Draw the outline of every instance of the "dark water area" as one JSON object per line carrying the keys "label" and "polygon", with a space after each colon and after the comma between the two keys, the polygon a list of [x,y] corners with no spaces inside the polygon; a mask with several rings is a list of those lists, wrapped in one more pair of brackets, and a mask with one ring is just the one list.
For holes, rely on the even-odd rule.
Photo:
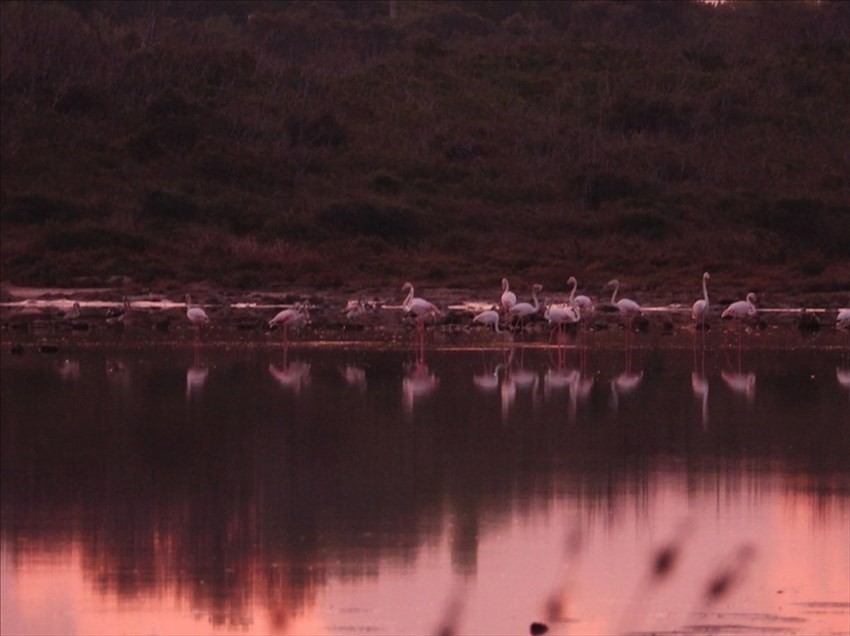
{"label": "dark water area", "polygon": [[534,347],[415,351],[293,347],[282,349],[231,350],[176,347],[2,355],[2,633],[11,634],[73,633],[522,634],[537,620],[556,634],[649,633],[845,633],[850,621],[850,362],[847,349],[782,348],[736,351],[719,348],[562,349]]}

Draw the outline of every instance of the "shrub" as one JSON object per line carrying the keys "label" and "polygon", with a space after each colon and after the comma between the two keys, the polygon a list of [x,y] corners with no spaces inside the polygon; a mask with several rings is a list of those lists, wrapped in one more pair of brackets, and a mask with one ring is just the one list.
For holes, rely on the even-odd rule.
{"label": "shrub", "polygon": [[372,176],[370,183],[371,189],[379,193],[386,194],[397,194],[401,191],[402,183],[396,176],[384,171],[379,171]]}
{"label": "shrub", "polygon": [[287,129],[291,146],[295,147],[303,145],[310,147],[329,147],[338,148],[348,146],[348,134],[344,127],[338,122],[334,116],[328,113],[324,113],[315,117],[310,117],[299,115],[292,115],[287,122]]}
{"label": "shrub", "polygon": [[146,194],[142,201],[142,207],[147,216],[153,219],[179,221],[193,221],[199,217],[199,207],[190,199],[182,195],[165,191],[155,190]]}
{"label": "shrub", "polygon": [[418,242],[423,226],[417,214],[411,210],[395,207],[379,207],[370,203],[353,202],[334,204],[323,210],[318,216],[318,222],[332,232],[350,235],[375,236],[397,245],[411,245]]}
{"label": "shrub", "polygon": [[49,250],[59,252],[84,251],[105,248],[141,252],[148,247],[147,239],[137,234],[130,234],[122,231],[90,224],[75,226],[53,224],[44,232],[44,243]]}
{"label": "shrub", "polygon": [[14,197],[2,210],[2,221],[10,223],[39,225],[49,221],[72,221],[82,217],[85,213],[83,208],[70,201],[39,194],[25,194]]}
{"label": "shrub", "polygon": [[669,222],[667,218],[655,212],[641,211],[621,213],[611,224],[611,231],[619,234],[623,234],[633,236],[641,236],[653,240],[659,240],[664,238],[667,234],[669,230]]}
{"label": "shrub", "polygon": [[657,133],[666,132],[677,134],[684,134],[690,132],[692,128],[693,107],[686,103],[678,103],[666,97],[651,97],[640,95],[623,95],[614,101],[609,108],[606,119],[606,123],[611,130],[628,134],[643,132]]}
{"label": "shrub", "polygon": [[607,172],[599,172],[589,174],[583,177],[579,177],[577,181],[581,184],[582,198],[585,209],[590,210],[598,210],[605,201],[614,201],[639,195],[646,191],[646,187],[635,182],[632,177],[622,174]]}

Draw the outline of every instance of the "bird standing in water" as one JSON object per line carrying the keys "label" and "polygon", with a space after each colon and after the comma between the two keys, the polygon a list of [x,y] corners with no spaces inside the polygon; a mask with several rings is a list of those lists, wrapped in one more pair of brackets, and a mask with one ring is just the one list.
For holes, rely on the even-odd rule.
{"label": "bird standing in water", "polygon": [[544,287],[539,284],[532,285],[532,303],[518,303],[509,308],[509,312],[512,321],[518,318],[520,325],[521,332],[526,319],[538,313],[540,307],[537,295]]}
{"label": "bird standing in water", "polygon": [[435,318],[439,317],[441,313],[438,307],[432,303],[420,297],[415,297],[413,285],[409,282],[405,282],[401,291],[407,291],[408,293],[401,307],[405,313],[414,317],[420,350],[424,345],[425,320],[430,316]]}
{"label": "bird standing in water", "polygon": [[757,315],[757,309],[755,305],[757,298],[755,293],[751,292],[746,295],[746,300],[737,301],[729,305],[721,314],[721,318],[727,320],[731,319],[736,321],[737,325],[738,345],[738,363],[740,368],[742,343],[741,336],[741,331],[743,322],[753,320]]}
{"label": "bird standing in water", "polygon": [[500,316],[498,312],[494,310],[486,310],[476,315],[473,319],[474,323],[487,325],[493,327],[496,333],[500,333],[499,326]]}
{"label": "bird standing in water", "polygon": [[710,278],[710,274],[708,272],[704,272],[702,276],[702,280],[703,298],[698,300],[693,304],[692,311],[692,317],[697,323],[697,328],[704,330],[706,317],[709,307],[709,301],[707,287],[707,282]]}
{"label": "bird standing in water", "polygon": [[509,286],[509,282],[507,278],[503,278],[501,282],[502,294],[500,300],[503,309],[507,311],[517,303],[517,298],[515,293],[511,292]]}
{"label": "bird standing in water", "polygon": [[300,302],[295,304],[290,308],[281,311],[273,318],[269,321],[268,325],[270,329],[280,326],[283,330],[283,340],[285,344],[288,340],[288,333],[290,329],[296,329],[308,323],[310,318],[308,309],[306,305]]}
{"label": "bird standing in water", "polygon": [[193,325],[195,332],[195,342],[199,342],[200,332],[200,325],[203,323],[208,323],[210,319],[205,311],[201,308],[192,306],[191,296],[187,294],[186,299],[187,312],[186,313],[188,319]]}

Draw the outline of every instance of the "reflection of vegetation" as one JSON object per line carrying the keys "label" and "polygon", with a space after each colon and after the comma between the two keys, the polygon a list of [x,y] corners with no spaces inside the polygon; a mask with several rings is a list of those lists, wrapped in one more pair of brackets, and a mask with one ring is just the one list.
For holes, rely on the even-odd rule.
{"label": "reflection of vegetation", "polygon": [[[671,458],[685,458],[683,469],[691,493],[724,482],[760,483],[767,464],[788,475],[789,488],[815,493],[814,502],[847,505],[850,441],[832,385],[801,380],[795,372],[760,377],[758,411],[749,410],[746,421],[715,390],[712,427],[705,432],[687,380],[676,390],[658,374],[645,376],[639,400],[622,398],[614,414],[603,376],[575,418],[566,415],[564,392],[531,406],[529,394],[521,394],[503,426],[499,400],[486,397],[470,406],[470,368],[451,354],[429,356],[429,363],[441,379],[439,396],[413,412],[415,426],[406,425],[400,387],[403,354],[375,354],[364,362],[370,373],[368,400],[360,391],[347,391],[335,371],[342,360],[325,352],[310,360],[314,382],[296,398],[268,377],[267,361],[246,357],[219,359],[202,390],[187,403],[184,394],[184,372],[173,364],[134,354],[107,366],[99,353],[80,359],[80,377],[70,384],[40,359],[5,366],[1,386],[3,539],[21,547],[65,541],[70,519],[85,555],[87,568],[103,588],[129,596],[175,584],[194,604],[230,621],[241,618],[258,596],[281,624],[307,604],[328,576],[359,577],[374,575],[380,559],[412,559],[451,526],[453,564],[461,572],[474,572],[481,535],[521,508],[547,502],[557,492],[575,500],[589,522],[615,520],[638,498],[652,497],[654,473]],[[805,419],[809,405],[820,405],[821,417]],[[113,384],[108,369],[120,368],[125,377]],[[651,361],[657,369],[672,363],[666,358]],[[528,370],[541,361],[527,356]],[[617,366],[604,359],[599,370]]]}
{"label": "reflection of vegetation", "polygon": [[[26,283],[71,283],[75,277],[122,275],[152,283],[165,274],[239,287],[276,277],[283,283],[334,284],[342,271],[368,282],[405,270],[405,277],[475,285],[510,270],[550,288],[569,271],[584,280],[605,280],[624,271],[646,275],[646,286],[659,286],[667,276],[696,278],[709,262],[731,277],[761,276],[760,289],[771,288],[765,273],[776,267],[796,267],[810,284],[828,291],[846,280],[850,238],[845,140],[850,137],[848,13],[840,3],[572,2],[403,2],[392,19],[386,2],[69,2],[3,3],[2,38],[2,264],[5,276]],[[499,255],[498,262],[478,257],[448,268],[460,251]],[[58,232],[80,237],[60,250],[51,249]],[[130,235],[136,235],[149,258],[140,260]],[[222,258],[203,253],[208,244],[218,245]],[[245,256],[246,237],[260,247]]]}

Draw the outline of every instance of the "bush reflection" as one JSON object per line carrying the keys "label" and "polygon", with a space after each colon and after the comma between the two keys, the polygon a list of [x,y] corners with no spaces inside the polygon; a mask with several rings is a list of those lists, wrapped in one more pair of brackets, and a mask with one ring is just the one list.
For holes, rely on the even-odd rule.
{"label": "bush reflection", "polygon": [[[79,544],[98,588],[132,596],[175,585],[217,622],[240,622],[259,599],[281,627],[313,599],[328,577],[373,576],[381,558],[412,562],[421,548],[451,526],[453,567],[459,574],[475,574],[478,544],[487,527],[509,518],[516,506],[544,505],[555,492],[565,492],[593,515],[617,514],[637,494],[649,492],[651,471],[671,455],[687,457],[688,479],[716,481],[719,475],[746,473],[753,461],[766,460],[796,488],[820,498],[840,497],[845,507],[850,490],[846,458],[850,454],[844,376],[833,358],[825,355],[813,377],[834,379],[812,382],[812,362],[795,372],[775,373],[782,364],[767,351],[739,372],[714,361],[697,373],[688,354],[636,353],[624,363],[621,352],[596,352],[583,361],[577,350],[553,359],[548,352],[507,350],[503,352],[426,352],[423,356],[400,353],[293,352],[220,355],[207,367],[181,355],[89,353],[58,365],[45,358],[4,359],[2,391],[3,537],[14,559],[73,542]],[[718,378],[732,390],[708,392],[709,384]]]}

